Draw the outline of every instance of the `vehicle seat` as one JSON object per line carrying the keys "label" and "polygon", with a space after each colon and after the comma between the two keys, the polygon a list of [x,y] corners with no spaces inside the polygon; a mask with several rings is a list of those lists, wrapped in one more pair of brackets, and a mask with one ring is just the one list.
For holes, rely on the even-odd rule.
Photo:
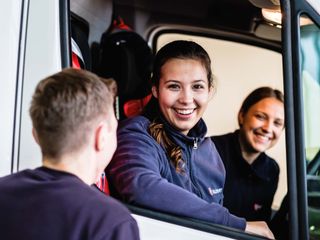
{"label": "vehicle seat", "polygon": [[89,23],[84,19],[74,13],[71,12],[71,37],[72,59],[72,66],[78,68],[89,70],[93,69],[92,68],[91,59],[91,54],[89,45],[88,41],[89,37]]}
{"label": "vehicle seat", "polygon": [[113,29],[106,31],[102,36],[100,46],[100,61],[98,69],[98,75],[108,78],[113,78],[117,82],[118,90],[119,120],[139,114],[144,106],[150,98],[150,86],[149,82],[152,69],[153,55],[151,49],[143,38],[137,33],[133,31],[119,18],[119,20],[113,22]]}

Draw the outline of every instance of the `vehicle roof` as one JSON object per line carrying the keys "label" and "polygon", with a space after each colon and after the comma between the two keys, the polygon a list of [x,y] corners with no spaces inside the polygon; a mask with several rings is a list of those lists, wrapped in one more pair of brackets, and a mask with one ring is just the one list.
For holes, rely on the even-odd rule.
{"label": "vehicle roof", "polygon": [[160,1],[154,0],[114,0],[114,13],[125,17],[128,22],[137,28],[145,25],[144,29],[135,29],[139,32],[145,34],[146,29],[150,30],[157,26],[172,24],[184,26],[188,26],[197,27],[208,31],[213,30],[222,30],[230,32],[238,33],[247,35],[257,39],[265,39],[269,41],[279,43],[281,40],[281,32],[280,28],[264,20],[261,11],[261,7],[266,7],[275,9],[279,9],[279,5],[274,4],[269,0],[196,0],[164,0]]}

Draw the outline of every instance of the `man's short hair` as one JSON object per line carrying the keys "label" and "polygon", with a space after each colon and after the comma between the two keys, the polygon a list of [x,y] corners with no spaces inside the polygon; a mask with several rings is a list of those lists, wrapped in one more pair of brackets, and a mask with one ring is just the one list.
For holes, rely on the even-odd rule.
{"label": "man's short hair", "polygon": [[89,133],[95,123],[106,118],[108,114],[112,114],[113,109],[113,96],[109,91],[106,84],[96,75],[88,71],[69,68],[46,78],[39,82],[33,95],[30,110],[30,114],[34,128],[36,132],[40,147],[43,155],[49,158],[58,159],[65,153],[79,151],[89,140]]}
{"label": "man's short hair", "polygon": [[116,81],[112,78],[106,78],[100,77],[100,78],[105,84],[108,88],[109,92],[110,91],[114,98],[118,95],[117,94],[118,90]]}

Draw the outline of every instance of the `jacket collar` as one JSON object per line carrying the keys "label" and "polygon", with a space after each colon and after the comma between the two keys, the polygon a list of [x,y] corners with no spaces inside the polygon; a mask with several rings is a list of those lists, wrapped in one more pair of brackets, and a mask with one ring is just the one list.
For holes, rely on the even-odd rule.
{"label": "jacket collar", "polygon": [[187,143],[194,144],[195,139],[198,139],[195,141],[199,142],[203,141],[206,135],[207,131],[207,127],[203,119],[201,118],[195,126],[189,131],[188,135],[183,134],[172,126],[172,125],[168,123],[166,119],[161,115],[160,118],[160,122],[164,124],[165,129],[173,139],[174,140],[180,145],[179,143]]}
{"label": "jacket collar", "polygon": [[259,155],[257,159],[250,165],[242,156],[239,140],[239,130],[234,131],[234,146],[236,146],[236,154],[241,157],[239,157],[239,163],[238,161],[239,167],[241,167],[244,171],[242,172],[248,173],[252,173],[259,178],[265,181],[269,181],[270,177],[267,172],[266,169],[268,162],[268,157],[264,152]]}

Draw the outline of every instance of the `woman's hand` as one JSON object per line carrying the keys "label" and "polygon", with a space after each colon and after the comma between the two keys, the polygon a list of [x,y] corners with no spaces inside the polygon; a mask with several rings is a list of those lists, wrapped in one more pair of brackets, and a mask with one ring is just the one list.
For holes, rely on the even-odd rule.
{"label": "woman's hand", "polygon": [[252,222],[247,222],[246,229],[245,227],[245,232],[250,233],[261,235],[268,238],[273,239],[275,239],[273,234],[266,223],[267,222],[261,221],[250,221]]}

